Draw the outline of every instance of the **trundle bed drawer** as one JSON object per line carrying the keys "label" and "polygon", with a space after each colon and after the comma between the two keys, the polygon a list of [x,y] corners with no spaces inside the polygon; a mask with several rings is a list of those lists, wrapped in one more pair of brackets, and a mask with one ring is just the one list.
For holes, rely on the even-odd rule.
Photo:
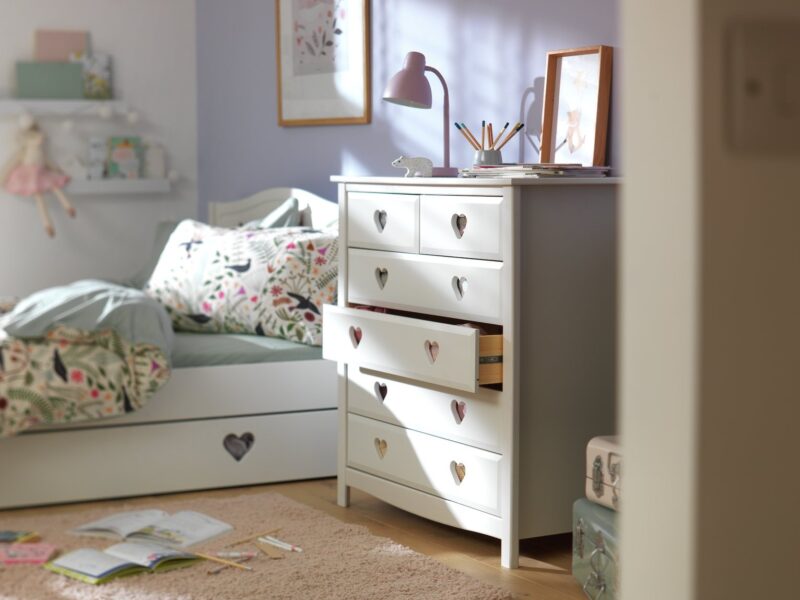
{"label": "trundle bed drawer", "polygon": [[477,329],[407,317],[329,305],[325,305],[323,323],[323,357],[329,359],[427,383],[449,387],[474,393],[479,385],[502,383],[502,335],[480,335]]}
{"label": "trundle bed drawer", "polygon": [[348,254],[348,294],[351,302],[432,314],[481,322],[498,324],[502,323],[501,306],[502,270],[503,262],[486,261],[351,249]]}
{"label": "trundle bed drawer", "polygon": [[495,260],[502,261],[502,197],[437,196],[423,195],[420,199],[420,252],[426,254]]}
{"label": "trundle bed drawer", "polygon": [[502,411],[498,392],[482,388],[474,395],[449,393],[414,385],[388,377],[366,373],[355,367],[348,370],[347,394],[349,411],[370,418],[449,439],[495,452],[501,452]]}
{"label": "trundle bed drawer", "polygon": [[436,437],[398,427],[356,415],[350,414],[348,418],[348,466],[450,500],[493,514],[499,514],[499,503],[500,455]]}
{"label": "trundle bed drawer", "polygon": [[378,249],[415,253],[419,251],[418,209],[419,203],[419,195],[350,192],[347,197],[347,217],[348,245],[352,247]]}

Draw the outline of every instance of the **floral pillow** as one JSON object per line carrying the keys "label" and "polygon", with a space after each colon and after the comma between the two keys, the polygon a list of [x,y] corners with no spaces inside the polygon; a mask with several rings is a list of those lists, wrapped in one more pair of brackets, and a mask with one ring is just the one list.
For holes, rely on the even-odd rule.
{"label": "floral pillow", "polygon": [[338,232],[300,227],[254,230],[216,228],[193,220],[184,220],[173,232],[145,288],[145,292],[165,306],[177,331],[248,333],[279,337],[311,345],[321,345],[322,304],[336,302],[338,263]]}

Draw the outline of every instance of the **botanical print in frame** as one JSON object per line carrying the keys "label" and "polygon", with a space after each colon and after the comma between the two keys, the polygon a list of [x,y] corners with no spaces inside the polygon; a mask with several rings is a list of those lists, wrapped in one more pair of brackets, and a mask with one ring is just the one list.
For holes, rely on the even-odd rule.
{"label": "botanical print in frame", "polygon": [[612,48],[605,46],[597,46],[548,53],[543,124],[541,161],[545,163],[575,163],[587,166],[604,166],[606,162],[606,149],[611,77]]}
{"label": "botanical print in frame", "polygon": [[278,121],[281,126],[344,124],[367,124],[371,118],[370,91],[369,0],[276,0],[276,26]]}

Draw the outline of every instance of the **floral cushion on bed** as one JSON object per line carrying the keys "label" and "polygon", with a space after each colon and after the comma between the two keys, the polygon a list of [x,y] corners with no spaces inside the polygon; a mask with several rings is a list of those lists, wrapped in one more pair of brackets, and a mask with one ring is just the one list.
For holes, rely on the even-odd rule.
{"label": "floral cushion on bed", "polygon": [[338,262],[338,232],[331,230],[322,231],[301,227],[258,230],[227,229],[214,227],[187,219],[177,227],[171,236],[145,288],[145,292],[165,306],[176,330],[206,332],[248,333],[279,337],[311,345],[321,345],[322,304],[336,302]]}

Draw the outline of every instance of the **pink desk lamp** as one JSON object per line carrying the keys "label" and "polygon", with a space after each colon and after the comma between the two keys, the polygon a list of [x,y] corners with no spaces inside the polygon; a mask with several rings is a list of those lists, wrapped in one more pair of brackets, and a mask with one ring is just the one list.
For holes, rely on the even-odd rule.
{"label": "pink desk lamp", "polygon": [[432,105],[431,87],[425,75],[426,70],[432,72],[439,78],[444,90],[444,167],[433,167],[433,177],[453,177],[458,175],[458,168],[450,167],[449,116],[449,97],[448,88],[442,74],[436,69],[426,65],[425,56],[418,52],[409,52],[406,56],[403,68],[390,79],[383,94],[383,100],[409,107],[430,109]]}

